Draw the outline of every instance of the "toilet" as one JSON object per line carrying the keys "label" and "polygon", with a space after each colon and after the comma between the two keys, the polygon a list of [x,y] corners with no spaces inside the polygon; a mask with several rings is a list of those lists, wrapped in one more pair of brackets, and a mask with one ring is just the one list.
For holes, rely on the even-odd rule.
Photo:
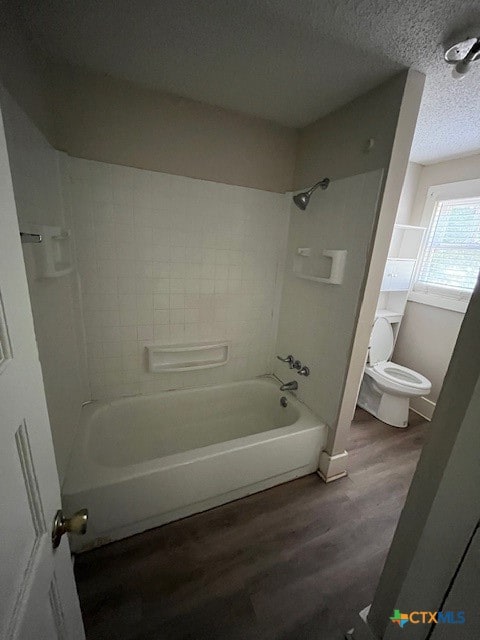
{"label": "toilet", "polygon": [[375,321],[370,340],[366,365],[357,404],[380,420],[392,426],[403,428],[408,425],[409,402],[412,397],[428,395],[431,389],[431,382],[419,373],[390,361],[394,346],[394,338],[392,326],[384,317],[378,317]]}

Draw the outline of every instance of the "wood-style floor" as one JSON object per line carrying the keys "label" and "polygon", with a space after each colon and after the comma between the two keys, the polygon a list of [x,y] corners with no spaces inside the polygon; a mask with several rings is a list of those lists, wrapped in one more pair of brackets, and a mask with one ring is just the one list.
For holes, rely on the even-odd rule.
{"label": "wood-style floor", "polygon": [[354,624],[358,611],[371,602],[382,566],[429,426],[412,413],[410,427],[404,430],[386,426],[362,410],[357,410],[349,448],[349,477],[327,485],[312,475],[78,556],[74,565],[88,640],[290,640],[340,640]]}

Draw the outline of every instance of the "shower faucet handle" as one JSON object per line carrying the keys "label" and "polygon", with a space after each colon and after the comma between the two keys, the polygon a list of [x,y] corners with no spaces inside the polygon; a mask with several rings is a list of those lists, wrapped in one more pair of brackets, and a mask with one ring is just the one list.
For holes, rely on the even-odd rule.
{"label": "shower faucet handle", "polygon": [[279,355],[276,355],[277,359],[280,360],[280,361],[288,364],[290,369],[294,368],[294,364],[296,361],[293,355],[288,355],[288,356],[284,358]]}
{"label": "shower faucet handle", "polygon": [[302,370],[302,363],[292,355],[289,355],[285,358],[282,357],[278,355],[277,354],[276,358],[283,362],[288,363],[290,369],[294,369],[298,371]]}

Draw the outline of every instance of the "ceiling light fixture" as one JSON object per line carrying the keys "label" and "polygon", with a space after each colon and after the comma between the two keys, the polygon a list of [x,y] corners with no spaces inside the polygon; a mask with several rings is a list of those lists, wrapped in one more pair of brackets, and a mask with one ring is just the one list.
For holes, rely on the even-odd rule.
{"label": "ceiling light fixture", "polygon": [[444,56],[445,61],[449,64],[454,65],[454,69],[452,71],[452,76],[457,79],[463,78],[470,69],[472,63],[480,59],[480,37],[469,37],[453,45],[446,49]]}

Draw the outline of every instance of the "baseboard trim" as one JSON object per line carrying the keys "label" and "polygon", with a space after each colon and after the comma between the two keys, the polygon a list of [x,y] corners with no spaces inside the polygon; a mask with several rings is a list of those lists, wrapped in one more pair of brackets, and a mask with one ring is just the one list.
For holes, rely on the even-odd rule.
{"label": "baseboard trim", "polygon": [[347,476],[347,471],[342,472],[333,476],[328,477],[324,475],[320,469],[317,469],[317,474],[325,483],[329,483]]}
{"label": "baseboard trim", "polygon": [[320,455],[319,468],[316,472],[324,482],[329,483],[344,477],[347,475],[347,467],[348,451],[343,451],[342,453],[331,456],[325,451]]}
{"label": "baseboard trim", "polygon": [[434,411],[436,407],[436,403],[424,397],[418,397],[410,400],[410,409],[421,416],[430,421],[432,418]]}

